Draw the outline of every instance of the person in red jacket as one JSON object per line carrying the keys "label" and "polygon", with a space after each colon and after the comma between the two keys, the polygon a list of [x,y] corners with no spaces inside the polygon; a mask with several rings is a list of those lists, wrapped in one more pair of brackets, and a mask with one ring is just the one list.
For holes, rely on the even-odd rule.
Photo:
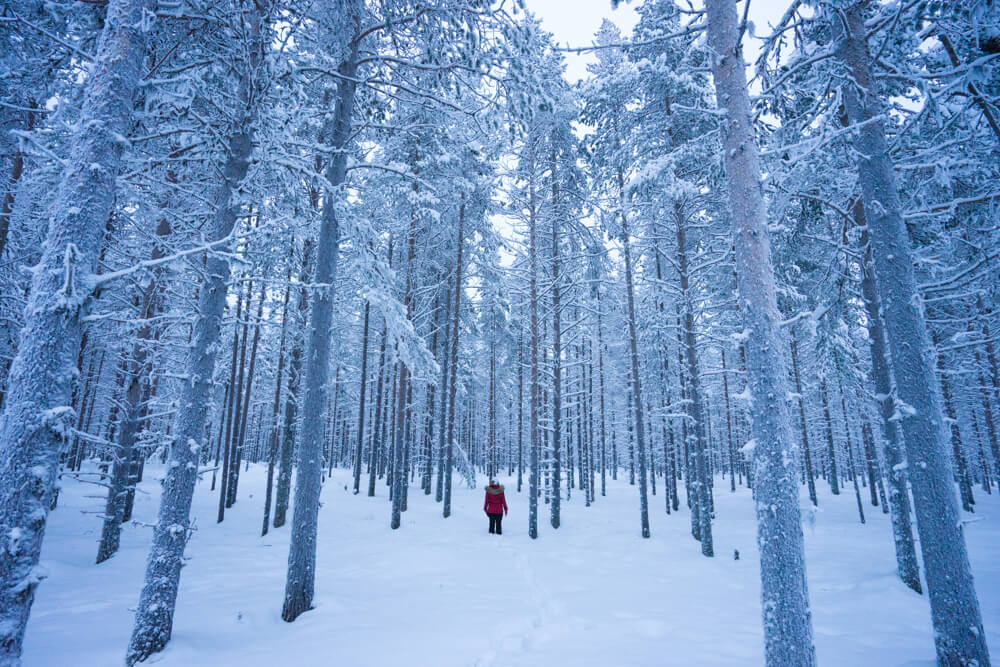
{"label": "person in red jacket", "polygon": [[495,478],[491,478],[490,483],[485,492],[484,510],[489,518],[489,534],[502,535],[502,518],[508,512],[508,508],[505,498],[503,485],[500,485]]}

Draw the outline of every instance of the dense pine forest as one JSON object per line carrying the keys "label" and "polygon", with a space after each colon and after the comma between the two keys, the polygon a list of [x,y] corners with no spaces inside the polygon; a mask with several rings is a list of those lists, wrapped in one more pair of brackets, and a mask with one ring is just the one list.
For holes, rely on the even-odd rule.
{"label": "dense pine forest", "polygon": [[[624,30],[607,18],[588,44],[560,44],[521,0],[4,0],[0,16],[0,667],[40,664],[247,664],[234,641],[201,661],[171,647],[174,625],[207,585],[185,586],[207,557],[216,583],[243,576],[246,595],[266,569],[260,606],[242,599],[232,608],[286,621],[264,626],[274,640],[351,602],[329,582],[348,557],[331,558],[324,544],[408,558],[423,533],[497,552],[526,579],[531,599],[490,601],[490,573],[446,567],[435,555],[417,571],[429,588],[384,599],[383,606],[439,613],[434,590],[467,577],[470,597],[448,598],[453,614],[517,614],[535,604],[558,658],[536,664],[615,664],[562,651],[590,631],[568,621],[578,605],[532,568],[541,551],[574,545],[565,566],[638,587],[680,609],[713,587],[730,572],[755,595],[752,633],[728,640],[724,624],[697,640],[705,654],[670,657],[675,633],[632,604],[623,613],[658,642],[661,659],[619,652],[617,664],[817,664],[817,643],[831,664],[899,664],[861,643],[852,660],[837,655],[858,630],[833,641],[824,617],[830,549],[810,550],[812,531],[837,530],[850,545],[869,545],[889,610],[896,600],[925,624],[902,640],[926,664],[987,666],[1000,641],[1000,522],[1000,93],[1000,4],[994,0],[786,0],[766,27],[749,20],[749,0],[634,0],[635,26]],[[33,631],[81,581],[130,581],[114,612],[64,617],[59,626],[116,625],[114,661],[66,645],[63,659],[30,657],[57,635]],[[396,656],[422,664],[531,665],[536,644],[503,642],[487,659],[449,654],[450,628],[438,627],[435,654],[398,645]],[[511,508],[502,537],[488,536],[478,503],[490,478],[503,481]],[[265,569],[247,547],[208,552],[227,540],[281,550]],[[687,593],[656,584],[662,568],[697,579]],[[867,579],[841,563],[837,579],[849,599]],[[666,548],[658,566],[630,565],[624,554]],[[582,53],[589,57],[585,79],[568,83],[565,62]],[[287,642],[284,664],[328,664]],[[598,569],[598,547],[623,555],[621,568]],[[976,530],[992,531],[980,557],[966,547]],[[351,649],[351,633],[338,635],[330,657]],[[745,644],[746,654],[717,649],[728,641]],[[614,614],[596,598],[597,618]]]}

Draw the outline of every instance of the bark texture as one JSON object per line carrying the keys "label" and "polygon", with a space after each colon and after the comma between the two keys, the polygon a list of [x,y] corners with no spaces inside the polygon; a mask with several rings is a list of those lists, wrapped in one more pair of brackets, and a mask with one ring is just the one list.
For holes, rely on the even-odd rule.
{"label": "bark texture", "polygon": [[758,150],[754,140],[743,54],[740,45],[736,4],[725,0],[707,0],[708,34],[718,106],[726,113],[721,122],[725,168],[728,180],[736,258],[738,291],[747,334],[745,346],[748,387],[752,398],[753,474],[761,567],[762,603],[766,663],[771,667],[790,665],[808,667],[816,663],[808,596],[797,481],[798,449],[791,434],[783,335],[781,331],[770,245],[760,184],[761,175]]}
{"label": "bark texture", "polygon": [[121,138],[129,134],[136,90],[146,52],[147,37],[142,17],[151,4],[146,0],[110,0],[85,92],[81,116],[69,144],[69,161],[57,190],[39,263],[34,267],[19,346],[7,379],[8,390],[0,423],[0,658],[0,665],[19,665],[24,631],[36,588],[43,576],[37,568],[48,512],[53,502],[59,458],[73,422],[71,399],[83,329],[82,319],[93,292],[92,274],[96,269],[108,217],[114,204],[116,184],[124,143]]}
{"label": "bark texture", "polygon": [[914,258],[903,217],[881,114],[882,106],[874,86],[871,58],[865,34],[865,2],[854,3],[831,18],[838,45],[838,55],[850,71],[854,83],[843,88],[845,105],[851,122],[857,126],[855,140],[864,205],[870,234],[875,282],[882,304],[898,400],[921,549],[923,556],[939,665],[989,665],[989,658],[978,602],[971,573],[953,481],[953,469],[947,448],[949,435],[944,422],[940,393],[934,370],[934,358],[913,268]]}

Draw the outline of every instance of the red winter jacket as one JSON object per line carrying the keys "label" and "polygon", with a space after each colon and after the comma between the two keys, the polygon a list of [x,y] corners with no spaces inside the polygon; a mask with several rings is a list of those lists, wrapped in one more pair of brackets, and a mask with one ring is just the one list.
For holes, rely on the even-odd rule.
{"label": "red winter jacket", "polygon": [[486,487],[486,492],[484,504],[484,511],[491,514],[507,513],[508,507],[505,498],[503,485],[496,484]]}

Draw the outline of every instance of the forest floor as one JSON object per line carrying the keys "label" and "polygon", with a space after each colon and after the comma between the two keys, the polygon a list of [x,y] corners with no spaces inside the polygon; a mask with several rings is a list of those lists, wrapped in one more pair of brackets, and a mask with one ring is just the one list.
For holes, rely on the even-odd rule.
{"label": "forest floor", "polygon": [[[511,511],[501,537],[488,535],[481,489],[468,489],[456,475],[452,518],[442,520],[439,505],[412,486],[401,530],[390,531],[386,487],[380,481],[375,499],[349,493],[350,473],[338,470],[325,484],[319,530],[315,608],[290,625],[280,620],[290,526],[260,536],[265,467],[253,466],[241,476],[239,498],[222,524],[216,524],[217,498],[205,478],[197,487],[193,509],[198,530],[189,544],[170,645],[148,662],[166,667],[383,666],[402,664],[424,667],[763,665],[755,523],[749,491],[729,492],[728,480],[716,479],[715,559],[704,558],[690,534],[687,509],[666,517],[662,493],[650,497],[652,538],[640,538],[637,490],[624,479],[608,483],[608,494],[586,509],[578,491],[563,505],[562,528],[549,527],[547,505],[540,509],[540,538],[528,539],[526,494],[517,494],[515,480],[504,479]],[[58,508],[50,516],[41,560],[50,575],[39,587],[25,640],[24,667],[108,667],[122,665],[147,555],[159,494],[158,469],[149,468],[136,500],[135,523],[124,528],[121,552],[103,565],[94,565],[104,489],[64,479]],[[889,520],[879,509],[866,504],[867,525],[860,524],[852,488],[836,499],[820,481],[820,510],[804,514],[808,576],[819,665],[848,666],[935,665],[928,602],[896,579]],[[1000,498],[977,491],[977,511],[965,531],[993,658],[1000,659]]]}

